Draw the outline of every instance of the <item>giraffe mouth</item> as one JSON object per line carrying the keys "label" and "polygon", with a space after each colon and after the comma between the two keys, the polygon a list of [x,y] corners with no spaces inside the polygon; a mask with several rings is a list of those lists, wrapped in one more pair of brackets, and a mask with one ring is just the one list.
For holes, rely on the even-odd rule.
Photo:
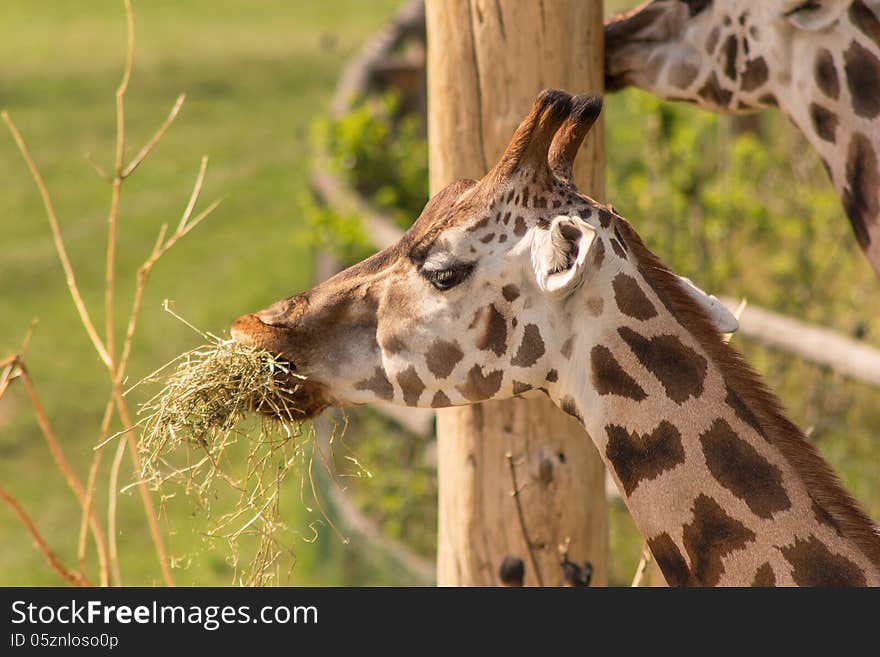
{"label": "giraffe mouth", "polygon": [[294,375],[280,373],[276,378],[279,384],[279,391],[274,399],[268,400],[256,400],[253,405],[255,411],[271,418],[286,422],[302,422],[315,418],[330,406],[334,405],[327,392],[326,387],[319,383],[308,379],[301,379]]}
{"label": "giraffe mouth", "polygon": [[326,386],[308,376],[298,368],[296,360],[283,350],[277,348],[279,328],[265,323],[256,315],[250,314],[238,318],[231,327],[231,333],[234,340],[272,353],[280,367],[275,373],[277,388],[276,395],[272,399],[254,400],[253,409],[260,413],[285,422],[300,422],[314,418],[334,403]]}

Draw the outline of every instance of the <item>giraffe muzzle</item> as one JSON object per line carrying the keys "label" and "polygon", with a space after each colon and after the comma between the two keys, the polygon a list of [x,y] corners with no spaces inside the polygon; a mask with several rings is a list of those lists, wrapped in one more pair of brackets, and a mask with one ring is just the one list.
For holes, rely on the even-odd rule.
{"label": "giraffe muzzle", "polygon": [[[285,360],[295,375],[298,371],[295,355],[291,353],[292,331],[286,327],[267,323],[262,319],[270,317],[264,312],[244,315],[236,319],[231,326],[231,335],[235,340],[244,344],[268,351]],[[310,378],[301,379],[294,375],[286,376],[279,374],[284,379],[279,381],[286,390],[283,394],[288,406],[295,410],[295,420],[308,420],[318,415],[334,403],[325,385]],[[271,408],[256,406],[256,411],[270,415],[276,415]]]}

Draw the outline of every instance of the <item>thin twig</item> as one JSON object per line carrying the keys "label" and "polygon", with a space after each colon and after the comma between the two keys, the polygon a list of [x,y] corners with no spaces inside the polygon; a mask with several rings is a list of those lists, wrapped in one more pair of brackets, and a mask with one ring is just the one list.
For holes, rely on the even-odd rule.
{"label": "thin twig", "polygon": [[116,91],[116,144],[110,208],[108,216],[108,227],[105,274],[105,342],[110,361],[108,365],[111,372],[111,377],[115,377],[115,330],[114,311],[115,289],[115,268],[119,205],[123,175],[125,140],[125,125],[124,98],[130,78],[133,64],[134,30],[133,12],[130,0],[124,0],[127,28],[126,55],[122,79]]}
{"label": "thin twig", "polygon": [[49,221],[56,249],[64,271],[68,288],[82,323],[92,343],[104,364],[110,367],[112,362],[107,350],[96,330],[78,288],[75,277],[60,231],[53,204],[44,180],[21,135],[8,113],[0,111],[0,116],[7,125],[28,167],[41,195]]}
{"label": "thin twig", "polygon": [[[157,515],[145,481],[141,480],[137,485],[146,514],[150,533],[159,562],[163,577],[167,586],[175,586],[164,545],[157,521]],[[126,430],[125,437],[134,472],[140,474],[143,470],[141,460],[137,448],[135,435],[131,428],[134,426],[126,403],[123,397],[119,386],[115,386],[114,393],[118,413]]]}
{"label": "thin twig", "polygon": [[126,441],[120,440],[117,447],[111,467],[108,488],[108,528],[110,559],[114,586],[121,586],[122,582],[118,556],[116,522],[117,514],[118,476],[124,452],[127,445]]}
{"label": "thin twig", "polygon": [[60,560],[51,549],[28,514],[12,495],[0,485],[0,498],[10,507],[27,530],[39,552],[43,555],[50,567],[63,579],[76,586],[90,586],[91,582],[81,574],[72,572],[63,565]]}
{"label": "thin twig", "polygon": [[631,584],[631,587],[639,587],[640,585],[647,567],[651,560],[652,556],[649,548],[647,542],[643,546],[641,557]]}
{"label": "thin twig", "polygon": [[[86,511],[85,493],[80,481],[67,460],[47,416],[38,395],[32,379],[24,363],[18,359],[17,364],[21,379],[34,411],[35,417],[58,469],[74,494],[82,509]],[[98,552],[99,562],[102,572],[107,566],[106,540],[93,509],[87,514]]]}
{"label": "thin twig", "polygon": [[201,158],[200,169],[195,182],[188,202],[177,228],[176,232],[179,233],[184,229],[193,211],[200,194],[206,173],[206,169],[208,161],[207,154]]}
{"label": "thin twig", "polygon": [[[84,567],[86,552],[86,542],[85,537],[87,520],[91,513],[98,472],[102,458],[102,452],[96,451],[93,455],[89,470],[81,519],[78,546],[78,557],[81,573]],[[114,405],[112,396],[106,405],[100,428],[100,435],[105,437],[109,430],[110,422],[112,418]],[[110,565],[103,563],[100,569],[100,580],[101,586],[108,586]],[[112,563],[113,552],[111,551],[109,556]],[[112,541],[113,537],[108,530],[108,535]]]}
{"label": "thin twig", "polygon": [[131,175],[150,153],[161,139],[174,121],[185,99],[186,94],[180,94],[165,120],[151,138],[125,168],[121,171],[120,175],[124,179]]}
{"label": "thin twig", "polygon": [[534,545],[529,537],[522,507],[519,498],[520,490],[517,483],[516,472],[513,456],[511,452],[506,452],[505,457],[507,460],[509,467],[513,489],[511,495],[514,499],[521,530],[539,586],[544,586],[544,583],[539,564],[534,553]]}
{"label": "thin twig", "polygon": [[93,168],[100,178],[104,180],[109,183],[113,180],[111,177],[101,165],[95,161],[90,153],[86,153],[85,156],[86,159]]}
{"label": "thin twig", "polygon": [[3,360],[0,365],[3,369],[2,374],[0,374],[0,398],[2,398],[10,383],[17,375],[17,354]]}

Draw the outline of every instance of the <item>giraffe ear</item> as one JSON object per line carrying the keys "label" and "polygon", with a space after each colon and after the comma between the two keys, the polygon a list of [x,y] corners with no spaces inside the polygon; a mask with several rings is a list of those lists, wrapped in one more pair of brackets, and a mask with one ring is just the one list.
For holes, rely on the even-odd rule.
{"label": "giraffe ear", "polygon": [[736,332],[739,327],[739,323],[735,315],[729,310],[713,295],[707,293],[695,285],[690,279],[683,277],[679,277],[683,289],[704,311],[718,332],[722,334],[728,334]]}
{"label": "giraffe ear", "polygon": [[791,7],[783,14],[791,24],[800,29],[812,31],[817,31],[825,29],[837,21],[850,4],[850,0],[797,0],[789,3]]}
{"label": "giraffe ear", "polygon": [[548,159],[549,165],[554,175],[563,180],[570,181],[573,176],[573,166],[575,158],[584,139],[600,115],[603,104],[601,96],[578,95],[573,98],[571,113],[556,133],[550,147]]}
{"label": "giraffe ear", "polygon": [[572,96],[564,91],[549,89],[540,93],[534,103],[531,111],[516,130],[508,146],[497,163],[484,178],[491,186],[509,179],[517,172],[526,171],[548,174],[547,158],[549,149],[555,133],[571,111]]}
{"label": "giraffe ear", "polygon": [[547,292],[567,294],[575,290],[583,282],[589,250],[597,235],[593,228],[578,217],[572,216],[556,216],[546,230],[535,230],[532,251],[532,263],[539,286]]}

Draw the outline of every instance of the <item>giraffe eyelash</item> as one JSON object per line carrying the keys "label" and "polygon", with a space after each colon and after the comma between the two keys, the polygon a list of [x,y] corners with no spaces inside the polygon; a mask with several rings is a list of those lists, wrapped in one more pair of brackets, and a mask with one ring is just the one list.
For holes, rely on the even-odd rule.
{"label": "giraffe eyelash", "polygon": [[821,3],[814,0],[806,0],[806,1],[798,5],[784,14],[785,18],[790,17],[800,12],[805,11],[811,11],[816,10],[821,8]]}
{"label": "giraffe eyelash", "polygon": [[474,263],[467,263],[463,264],[458,264],[445,268],[433,270],[423,268],[420,273],[429,282],[437,289],[441,291],[446,291],[462,283],[472,272],[474,268]]}

